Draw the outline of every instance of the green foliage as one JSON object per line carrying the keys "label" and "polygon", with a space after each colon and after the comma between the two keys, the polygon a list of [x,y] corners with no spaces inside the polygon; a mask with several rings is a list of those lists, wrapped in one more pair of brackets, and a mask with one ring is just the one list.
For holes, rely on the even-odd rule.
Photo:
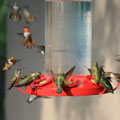
{"label": "green foliage", "polygon": [[0,0],[0,48],[5,49],[6,45],[6,22],[7,10],[6,12],[7,7],[6,0]]}
{"label": "green foliage", "polygon": [[[1,68],[4,64],[4,61],[2,59],[3,56],[5,56],[6,44],[6,23],[7,11],[7,7],[6,0],[0,0],[0,71],[2,68]],[[0,120],[5,120],[5,90],[4,92],[5,88],[5,73],[1,71],[0,72]]]}

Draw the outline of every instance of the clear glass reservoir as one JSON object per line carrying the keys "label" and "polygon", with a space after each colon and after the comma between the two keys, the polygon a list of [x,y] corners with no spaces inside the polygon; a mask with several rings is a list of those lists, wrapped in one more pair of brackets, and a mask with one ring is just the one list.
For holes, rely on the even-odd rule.
{"label": "clear glass reservoir", "polygon": [[46,0],[45,17],[45,44],[46,48],[45,61],[45,69],[47,73],[51,70],[56,74],[63,73],[67,72],[71,67],[76,66],[75,72],[73,73],[78,74],[88,74],[88,72],[85,67],[91,67],[91,55],[92,35],[92,4],[90,0],[85,0],[69,1],[58,0],[60,1],[54,0]]}

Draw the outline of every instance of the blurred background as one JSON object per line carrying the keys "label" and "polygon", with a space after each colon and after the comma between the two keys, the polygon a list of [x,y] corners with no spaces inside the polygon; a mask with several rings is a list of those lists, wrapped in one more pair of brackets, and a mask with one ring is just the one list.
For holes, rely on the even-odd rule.
{"label": "blurred background", "polygon": [[[45,58],[37,52],[35,48],[31,49],[27,49],[21,45],[22,37],[15,34],[23,31],[23,26],[27,26],[24,20],[16,22],[11,21],[8,16],[11,10],[6,6],[7,3],[12,5],[14,1],[8,0],[9,1],[0,0],[0,54],[1,58],[0,63],[2,69],[4,62],[3,57],[7,56],[7,58],[14,56],[24,60],[18,63],[9,71],[5,73],[5,77],[4,72],[0,72],[0,120],[34,120],[66,120],[74,120],[72,119],[81,120],[107,120],[105,119],[114,120],[119,120],[119,111],[120,105],[119,101],[120,97],[120,88],[113,94],[107,94],[100,96],[95,96],[63,97],[54,97],[50,99],[38,99],[29,105],[26,101],[29,96],[24,94],[20,92],[15,88],[9,91],[5,91],[8,87],[9,80],[11,79],[13,72],[14,68],[21,68],[26,67],[22,70],[22,74],[26,74],[32,72],[38,71],[43,72],[45,71],[44,66],[44,62]],[[119,13],[120,9],[120,5],[119,0],[93,0],[92,3],[92,30],[92,61],[96,60],[100,64],[104,65],[106,71],[110,71],[119,72],[120,65],[115,60],[115,55],[120,54],[120,49],[119,47],[120,43],[119,38],[120,26],[119,21],[120,23],[120,15]],[[30,30],[33,35],[33,40],[38,44],[44,45],[45,35],[45,0],[39,0],[33,1],[26,0],[24,1],[19,1],[21,7],[25,7],[24,6],[28,5],[31,12],[37,18],[36,22],[30,25]]]}

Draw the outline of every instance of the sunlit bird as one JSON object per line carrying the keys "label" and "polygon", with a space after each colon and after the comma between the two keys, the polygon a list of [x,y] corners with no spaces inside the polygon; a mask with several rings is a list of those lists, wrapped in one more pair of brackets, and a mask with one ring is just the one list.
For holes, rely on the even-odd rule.
{"label": "sunlit bird", "polygon": [[45,55],[45,46],[36,45],[36,47],[40,50],[36,52],[39,52],[43,55]]}
{"label": "sunlit bird", "polygon": [[10,81],[8,89],[9,90],[17,83],[20,78],[21,71],[19,70],[21,69],[16,69],[14,72],[14,74],[11,80]]}
{"label": "sunlit bird", "polygon": [[105,88],[108,92],[113,93],[114,93],[114,91],[109,79],[106,77],[104,75],[103,71],[100,71],[101,76],[100,79],[101,86]]}
{"label": "sunlit bird", "polygon": [[92,69],[91,68],[91,73],[94,78],[94,80],[90,80],[93,82],[97,84],[98,85],[99,85],[100,77],[100,72],[99,67],[97,62],[93,62]]}
{"label": "sunlit bird", "polygon": [[11,69],[14,64],[22,60],[15,58],[17,57],[12,56],[14,57],[9,57],[11,58],[7,59],[5,65],[2,70],[4,71],[7,70]]}
{"label": "sunlit bird", "polygon": [[66,82],[66,84],[72,84],[71,80],[70,82],[69,80],[68,83],[67,82],[68,77],[70,77],[74,71],[75,67],[74,65],[68,72],[64,74],[65,73],[63,73],[59,75],[54,78],[55,84],[56,82],[57,89],[56,93],[60,94],[62,92],[63,86]]}
{"label": "sunlit bird", "polygon": [[24,37],[24,41],[23,39],[22,42],[23,46],[26,46],[28,48],[33,48],[31,47],[35,46],[35,42],[32,40],[32,36],[29,30],[29,27],[24,27],[24,32],[22,33],[16,33],[23,36]]}
{"label": "sunlit bird", "polygon": [[13,10],[10,12],[9,18],[15,21],[17,21],[21,20],[21,12],[20,14],[21,6],[20,8],[17,2],[15,2],[14,1],[13,6],[9,6],[9,4],[8,7],[9,7]]}
{"label": "sunlit bird", "polygon": [[20,87],[29,85],[30,83],[39,78],[40,78],[41,73],[39,72],[34,72],[36,73],[31,73],[27,75],[20,79],[23,79],[19,81],[15,86],[16,87]]}
{"label": "sunlit bird", "polygon": [[31,24],[30,23],[35,21],[35,16],[32,16],[30,12],[27,7],[23,9],[23,12],[24,18],[27,24]]}

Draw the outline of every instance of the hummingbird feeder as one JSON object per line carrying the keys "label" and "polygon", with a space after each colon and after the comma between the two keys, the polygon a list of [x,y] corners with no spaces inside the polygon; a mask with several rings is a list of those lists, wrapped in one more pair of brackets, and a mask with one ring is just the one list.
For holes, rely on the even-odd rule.
{"label": "hummingbird feeder", "polygon": [[[46,0],[45,3],[45,73],[44,75],[40,75],[40,79],[35,80],[23,90],[22,88],[18,87],[19,91],[20,91],[27,94],[41,96],[75,96],[96,95],[100,95],[108,92],[107,91],[107,90],[100,85],[97,85],[91,82],[93,78],[93,76],[89,75],[87,70],[85,67],[91,68],[91,57],[92,35],[92,4],[91,0]],[[60,94],[56,93],[57,88],[54,79],[57,74],[63,73],[65,72],[73,66],[76,66],[74,73],[74,74],[69,77],[67,81],[69,81],[73,83],[69,85],[63,85],[63,88],[61,93]],[[50,75],[50,70],[54,71],[54,75]],[[119,81],[117,85],[114,89],[115,91],[118,87],[119,85]]]}

